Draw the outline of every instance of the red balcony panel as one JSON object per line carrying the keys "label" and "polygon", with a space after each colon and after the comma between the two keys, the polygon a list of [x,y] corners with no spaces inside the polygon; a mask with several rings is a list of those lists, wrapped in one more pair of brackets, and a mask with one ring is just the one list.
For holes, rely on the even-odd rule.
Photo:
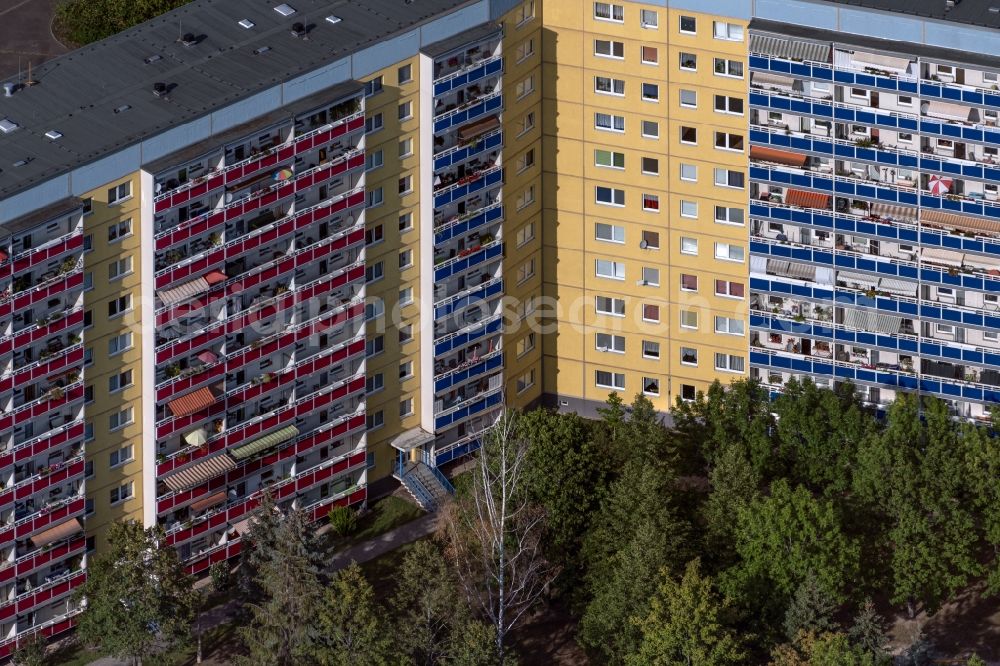
{"label": "red balcony panel", "polygon": [[157,512],[159,516],[185,504],[196,500],[225,488],[227,483],[227,476],[218,476],[204,483],[157,501]]}
{"label": "red balcony panel", "polygon": [[157,427],[157,438],[166,438],[177,432],[191,429],[194,426],[206,420],[219,415],[225,412],[225,404],[219,400],[218,402],[204,410],[188,416],[178,418],[174,418],[160,423]]}
{"label": "red balcony panel", "polygon": [[79,497],[64,505],[52,511],[47,511],[43,508],[39,510],[33,518],[15,526],[15,535],[18,540],[25,539],[36,532],[82,512],[84,508],[85,501],[83,497]]}
{"label": "red balcony panel", "polygon": [[189,575],[196,575],[206,571],[210,568],[212,564],[223,561],[227,561],[239,555],[242,548],[242,539],[238,538],[224,545],[189,560],[186,564],[186,570]]}
{"label": "red balcony panel", "polygon": [[223,337],[224,331],[220,323],[207,328],[204,332],[186,340],[180,340],[172,343],[157,352],[156,364],[164,364],[175,358],[188,355],[193,352],[201,350],[211,345]]}
{"label": "red balcony panel", "polygon": [[57,432],[50,436],[39,438],[30,445],[15,449],[15,451],[0,458],[0,468],[12,463],[20,463],[54,448],[63,446],[75,440],[79,440],[84,436],[85,428],[84,423],[79,421],[71,424],[63,430]]}
{"label": "red balcony panel", "polygon": [[191,376],[175,380],[171,383],[157,390],[156,399],[159,402],[166,400],[179,393],[185,392],[189,390],[216,379],[220,378],[225,375],[225,368],[222,364],[217,364],[202,372]]}
{"label": "red balcony panel", "polygon": [[9,608],[17,614],[23,614],[43,604],[47,603],[72,591],[84,583],[86,576],[86,572],[81,570],[55,585],[23,597],[12,603],[0,608],[0,616]]}
{"label": "red balcony panel", "polygon": [[168,324],[183,317],[197,314],[210,315],[212,304],[225,299],[227,295],[224,289],[217,289],[196,299],[177,304],[157,314],[157,327],[164,327]]}
{"label": "red balcony panel", "polygon": [[41,364],[29,366],[17,371],[6,379],[0,379],[0,393],[9,390],[15,385],[24,385],[63,371],[71,370],[75,366],[79,366],[83,363],[84,353],[83,346],[78,344],[61,351],[58,356]]}
{"label": "red balcony panel", "polygon": [[83,273],[79,272],[56,281],[43,288],[30,290],[28,293],[17,295],[13,300],[13,306],[15,310],[24,310],[36,303],[65,293],[82,287],[83,283]]}
{"label": "red balcony panel", "polygon": [[27,405],[23,406],[13,413],[15,425],[20,425],[40,416],[45,415],[58,409],[65,405],[83,399],[83,386],[81,382],[65,389],[63,397],[59,399],[40,399]]}
{"label": "red balcony panel", "polygon": [[39,264],[52,260],[66,253],[80,251],[83,247],[83,233],[75,233],[65,237],[57,243],[45,248],[23,252],[13,258],[11,271],[15,274],[20,274]]}
{"label": "red balcony panel", "polygon": [[32,554],[24,556],[0,570],[0,584],[11,582],[16,578],[25,576],[42,567],[70,556],[84,553],[87,538],[82,534],[45,551],[39,550]]}
{"label": "red balcony panel", "polygon": [[167,544],[176,545],[204,533],[218,530],[228,523],[238,521],[258,507],[261,500],[261,492],[257,491],[244,500],[229,507],[225,510],[210,516],[207,520],[203,520],[187,529],[180,530],[167,536]]}
{"label": "red balcony panel", "polygon": [[211,230],[223,224],[226,220],[225,210],[203,214],[179,224],[156,241],[156,251],[163,251],[190,238]]}
{"label": "red balcony panel", "polygon": [[27,498],[36,493],[43,491],[52,486],[63,483],[75,477],[82,476],[84,472],[84,461],[82,459],[62,467],[30,483],[15,487],[16,500],[22,500]]}
{"label": "red balcony panel", "polygon": [[156,290],[165,288],[176,282],[200,276],[209,271],[223,266],[225,257],[225,248],[221,247],[187,264],[169,269],[163,274],[156,277]]}
{"label": "red balcony panel", "polygon": [[[38,341],[66,331],[81,327],[83,323],[84,314],[81,309],[66,315],[53,322],[41,327],[33,327],[17,333],[12,339],[12,348],[22,348]],[[0,354],[7,352],[0,346]]]}
{"label": "red balcony panel", "polygon": [[364,501],[367,496],[367,488],[363,487],[348,496],[338,498],[319,504],[312,508],[312,515],[311,517],[313,522],[319,521],[327,516],[331,508],[335,506],[352,506]]}
{"label": "red balcony panel", "polygon": [[[71,630],[75,625],[75,617],[66,619],[54,624],[44,627],[37,631],[47,638],[51,638]],[[23,634],[16,638],[12,638],[3,643],[0,643],[0,659],[4,659],[12,655],[16,648],[18,641],[22,641],[26,638],[27,634]]]}
{"label": "red balcony panel", "polygon": [[314,396],[298,401],[295,405],[295,417],[305,416],[315,410],[340,400],[349,395],[364,389],[365,381],[365,377],[358,377],[330,392],[319,396]]}

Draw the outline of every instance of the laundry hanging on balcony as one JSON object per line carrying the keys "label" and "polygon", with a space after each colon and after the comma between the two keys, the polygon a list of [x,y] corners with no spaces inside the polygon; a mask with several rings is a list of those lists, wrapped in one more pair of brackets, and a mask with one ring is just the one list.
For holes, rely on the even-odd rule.
{"label": "laundry hanging on balcony", "polygon": [[939,196],[947,194],[951,189],[953,182],[951,178],[935,175],[931,175],[928,180],[928,190],[931,194]]}

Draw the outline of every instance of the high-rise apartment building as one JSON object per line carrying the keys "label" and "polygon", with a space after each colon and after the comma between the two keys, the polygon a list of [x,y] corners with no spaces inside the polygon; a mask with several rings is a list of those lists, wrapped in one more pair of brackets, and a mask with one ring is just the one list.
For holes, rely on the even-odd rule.
{"label": "high-rise apartment building", "polygon": [[590,415],[610,392],[646,395],[660,411],[719,380],[757,376],[776,393],[790,376],[809,375],[822,384],[853,380],[871,403],[882,406],[901,389],[944,397],[961,417],[984,418],[1000,387],[999,129],[1000,15],[971,0],[935,5],[919,2],[905,15],[883,0],[655,0],[364,0],[196,0],[183,8],[35,69],[35,86],[11,80],[0,100],[0,457],[0,656],[34,631],[53,636],[71,627],[78,609],[71,600],[111,523],[130,518],[162,527],[192,574],[239,554],[249,515],[265,492],[320,519],[336,504],[360,504],[399,480],[428,508],[448,490],[441,467],[470,453],[502,408],[545,404]]}

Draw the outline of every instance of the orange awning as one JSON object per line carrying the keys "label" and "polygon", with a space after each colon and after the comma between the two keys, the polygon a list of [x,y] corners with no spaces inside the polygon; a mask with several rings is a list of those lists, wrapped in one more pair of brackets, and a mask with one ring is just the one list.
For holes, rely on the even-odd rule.
{"label": "orange awning", "polygon": [[193,487],[203,482],[227,472],[235,468],[237,463],[229,456],[224,454],[219,456],[204,459],[190,466],[162,478],[163,483],[171,490],[175,492]]}
{"label": "orange awning", "polygon": [[177,398],[168,402],[168,406],[174,417],[181,417],[193,414],[210,406],[216,402],[216,397],[209,387],[205,387]]}
{"label": "orange awning", "polygon": [[1000,233],[1000,223],[990,220],[925,208],[920,211],[921,221],[953,228],[960,230],[973,232],[980,231],[993,234]]}
{"label": "orange awning", "polygon": [[809,156],[787,151],[766,147],[753,145],[750,150],[750,158],[758,160],[791,166],[804,166]]}
{"label": "orange awning", "polygon": [[218,505],[222,503],[226,500],[226,491],[221,491],[208,497],[193,503],[190,508],[195,512],[199,512]]}
{"label": "orange awning", "polygon": [[76,534],[83,530],[81,523],[75,518],[57,525],[31,537],[31,542],[37,547],[42,547]]}
{"label": "orange awning", "polygon": [[209,271],[209,272],[202,276],[205,281],[211,286],[224,281],[229,278],[227,276],[223,271],[217,270]]}
{"label": "orange awning", "polygon": [[784,204],[807,208],[829,209],[831,197],[830,195],[792,189],[788,189],[785,195]]}
{"label": "orange awning", "polygon": [[466,141],[479,136],[487,132],[500,126],[500,122],[498,116],[494,115],[479,121],[460,127],[458,131],[458,137],[460,141]]}

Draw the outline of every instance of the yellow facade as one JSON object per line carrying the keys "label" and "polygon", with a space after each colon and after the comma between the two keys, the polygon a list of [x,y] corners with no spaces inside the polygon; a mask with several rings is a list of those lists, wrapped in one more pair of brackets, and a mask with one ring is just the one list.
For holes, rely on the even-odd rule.
{"label": "yellow facade", "polygon": [[[574,408],[603,401],[615,389],[627,399],[644,392],[658,409],[666,410],[678,396],[690,397],[717,377],[725,381],[746,373],[746,288],[747,254],[745,167],[745,43],[713,38],[713,16],[636,3],[607,6],[605,17],[597,16],[596,3],[577,0],[544,5],[544,247],[545,295],[553,301],[557,330],[545,338],[545,392],[559,397],[561,406]],[[715,112],[715,95],[742,99],[743,114]],[[716,186],[717,168],[743,173],[743,187]],[[730,225],[715,221],[718,206],[741,210],[727,214],[744,222]],[[716,75],[716,58],[733,62],[734,77]],[[716,296],[716,280],[723,291],[742,292],[743,297]],[[724,354],[723,366],[734,370],[716,370],[717,354]],[[732,145],[733,150],[716,148],[717,140]],[[681,15],[686,29],[694,27],[694,35],[681,32]],[[734,334],[716,332],[718,317],[721,330],[732,327]]]}
{"label": "yellow facade", "polygon": [[[94,399],[86,405],[87,421],[93,436],[86,443],[86,457],[89,473],[86,482],[88,504],[87,531],[101,549],[109,523],[128,519],[143,520],[142,417],[142,310],[140,306],[141,259],[140,186],[139,173],[134,174],[88,192],[84,198],[90,199],[92,212],[84,218],[84,231],[90,250],[85,255],[85,277],[91,287],[85,294],[88,316],[92,324],[83,334],[90,361],[84,370],[85,384]],[[121,315],[109,316],[109,303],[122,297],[131,298],[130,306]],[[130,195],[109,205],[109,192],[113,187],[118,197],[124,183],[129,183]],[[112,429],[112,419],[125,410],[131,410],[131,420],[125,425]],[[122,495],[122,488],[128,488],[125,499],[111,500]]]}

